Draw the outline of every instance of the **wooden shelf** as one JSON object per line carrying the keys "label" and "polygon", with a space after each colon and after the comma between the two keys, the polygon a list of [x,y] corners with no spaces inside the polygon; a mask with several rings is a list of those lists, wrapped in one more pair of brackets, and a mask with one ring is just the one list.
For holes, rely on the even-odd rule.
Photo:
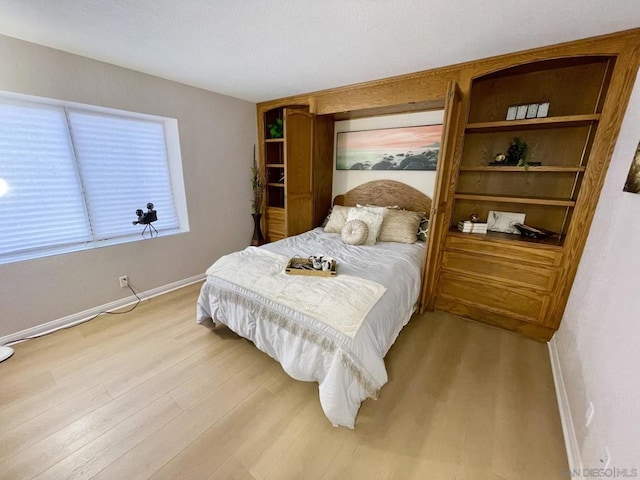
{"label": "wooden shelf", "polygon": [[474,194],[456,193],[453,198],[460,200],[467,200],[491,202],[509,203],[513,203],[533,205],[556,206],[563,207],[571,207],[575,206],[576,201],[570,200],[542,198],[521,197],[509,196],[493,195],[479,194]]}
{"label": "wooden shelf", "polygon": [[277,187],[284,188],[284,183],[267,183],[267,186],[273,187]]}
{"label": "wooden shelf", "polygon": [[272,138],[268,139],[265,139],[265,143],[280,143],[284,142],[284,138]]}
{"label": "wooden shelf", "polygon": [[573,127],[576,126],[587,125],[600,120],[600,114],[583,114],[579,115],[574,115],[550,117],[525,119],[521,120],[482,122],[467,124],[466,131],[472,133],[484,133],[496,131],[529,130],[547,128]]}
{"label": "wooden shelf", "polygon": [[477,240],[504,243],[516,242],[523,244],[535,244],[536,247],[541,246],[550,247],[554,249],[562,248],[562,244],[564,241],[564,236],[558,235],[554,235],[541,239],[534,239],[525,237],[521,235],[489,231],[485,234],[473,234],[460,232],[455,226],[450,228],[449,235],[464,238],[472,238]]}
{"label": "wooden shelf", "polygon": [[274,164],[266,164],[266,167],[271,168],[285,168],[285,164],[281,163],[276,163]]}
{"label": "wooden shelf", "polygon": [[520,173],[535,172],[564,173],[571,173],[584,172],[586,167],[573,167],[551,166],[529,166],[528,168],[515,166],[462,166],[459,171],[480,172],[516,172]]}

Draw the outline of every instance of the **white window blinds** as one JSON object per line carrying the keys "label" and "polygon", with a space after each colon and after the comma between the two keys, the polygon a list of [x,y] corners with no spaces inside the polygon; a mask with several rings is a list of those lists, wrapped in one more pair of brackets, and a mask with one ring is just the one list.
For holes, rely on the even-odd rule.
{"label": "white window blinds", "polygon": [[153,224],[159,231],[178,227],[178,221],[173,202],[165,144],[163,124],[159,122],[144,121],[73,110],[67,113],[83,185],[93,233],[96,239],[111,238],[139,231],[142,227],[133,227],[131,222],[136,219],[135,210],[140,208],[146,211],[146,204],[151,201],[158,212],[158,220]]}
{"label": "white window blinds", "polygon": [[140,240],[141,226],[132,224],[137,209],[146,210],[146,203],[153,202],[159,219],[153,224],[159,231],[179,229],[179,221],[174,203],[163,121],[132,117],[88,110],[45,104],[18,101],[0,97],[0,185],[7,185],[6,192],[0,191],[0,263],[17,258],[31,258],[46,254],[53,249],[135,235]]}
{"label": "white window blinds", "polygon": [[63,108],[0,103],[0,177],[7,183],[7,191],[0,198],[0,255],[29,251],[40,248],[87,241],[91,239],[87,217]]}

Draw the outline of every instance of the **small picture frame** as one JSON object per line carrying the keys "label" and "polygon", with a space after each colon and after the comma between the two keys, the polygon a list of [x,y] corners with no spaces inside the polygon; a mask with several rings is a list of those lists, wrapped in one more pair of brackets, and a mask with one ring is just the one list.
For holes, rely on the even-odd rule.
{"label": "small picture frame", "polygon": [[520,105],[517,107],[516,116],[516,120],[525,119],[526,117],[527,112],[528,108],[528,105]]}
{"label": "small picture frame", "polygon": [[527,108],[526,119],[532,118],[536,118],[539,106],[538,104],[529,104]]}
{"label": "small picture frame", "polygon": [[547,117],[548,115],[549,108],[550,104],[549,102],[543,102],[545,103],[540,103],[537,110],[536,117],[539,118]]}
{"label": "small picture frame", "polygon": [[487,230],[492,231],[519,235],[522,233],[514,226],[517,224],[524,224],[525,220],[525,214],[523,213],[493,211],[489,211],[487,221]]}
{"label": "small picture frame", "polygon": [[509,107],[508,108],[506,119],[507,120],[515,120],[518,106],[514,105]]}

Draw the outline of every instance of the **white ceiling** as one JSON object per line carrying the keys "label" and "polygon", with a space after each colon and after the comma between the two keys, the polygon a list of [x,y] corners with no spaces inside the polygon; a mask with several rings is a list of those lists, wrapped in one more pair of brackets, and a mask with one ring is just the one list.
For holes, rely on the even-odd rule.
{"label": "white ceiling", "polygon": [[640,26],[640,2],[635,0],[184,0],[0,0],[0,33],[195,86],[256,102],[411,72]]}

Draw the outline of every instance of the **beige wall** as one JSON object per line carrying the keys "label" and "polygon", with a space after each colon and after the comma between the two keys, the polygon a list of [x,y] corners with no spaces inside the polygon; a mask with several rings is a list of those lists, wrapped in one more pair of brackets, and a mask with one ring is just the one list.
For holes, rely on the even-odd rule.
{"label": "beige wall", "polygon": [[[576,441],[574,453],[581,458],[584,469],[602,468],[601,460],[607,446],[611,457],[610,468],[629,469],[635,468],[640,475],[640,359],[640,195],[622,192],[630,164],[640,140],[640,77],[638,77],[619,136],[586,245],[560,329],[552,340],[558,355]],[[593,402],[595,413],[589,427],[584,426],[589,402]]]}
{"label": "beige wall", "polygon": [[[219,256],[245,246],[250,242],[252,231],[249,182],[252,148],[256,141],[255,104],[199,89],[0,35],[0,90],[16,92],[176,118],[178,123],[190,228],[189,233],[4,265],[0,265],[0,337],[111,302],[131,294],[118,286],[118,277],[126,273],[137,291],[145,291],[200,274]],[[131,205],[132,215],[139,206]]]}

